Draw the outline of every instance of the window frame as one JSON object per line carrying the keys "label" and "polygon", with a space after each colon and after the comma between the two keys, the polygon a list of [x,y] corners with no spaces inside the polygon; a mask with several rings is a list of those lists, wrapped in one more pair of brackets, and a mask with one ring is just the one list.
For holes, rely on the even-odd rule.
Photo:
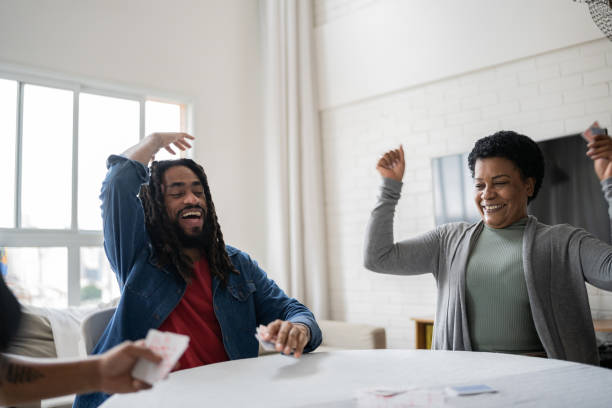
{"label": "window frame", "polygon": [[[139,122],[139,141],[145,137],[146,112],[145,108],[146,100],[181,105],[181,130],[193,134],[193,111],[194,107],[192,99],[184,95],[167,93],[143,88],[131,87],[105,82],[12,65],[0,64],[0,79],[17,81],[17,94],[15,156],[15,205],[13,217],[14,228],[0,228],[0,247],[67,247],[68,282],[67,287],[68,306],[80,306],[81,255],[79,250],[84,247],[103,247],[103,235],[101,230],[87,230],[78,228],[78,208],[79,100],[81,93],[85,93],[137,101],[140,107]],[[73,91],[72,163],[71,216],[70,228],[66,229],[21,228],[21,217],[23,133],[23,93],[25,85],[34,85]],[[182,157],[192,157],[193,148],[183,154]]]}

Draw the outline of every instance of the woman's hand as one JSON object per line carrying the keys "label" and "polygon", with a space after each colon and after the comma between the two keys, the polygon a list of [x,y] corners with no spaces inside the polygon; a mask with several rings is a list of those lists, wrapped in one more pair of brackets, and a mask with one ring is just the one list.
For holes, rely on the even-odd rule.
{"label": "woman's hand", "polygon": [[612,138],[607,135],[596,135],[593,140],[587,144],[588,149],[586,154],[594,161],[594,169],[600,181],[612,177]]}
{"label": "woman's hand", "polygon": [[404,174],[405,168],[405,164],[403,147],[404,146],[400,145],[399,149],[391,150],[384,154],[379,160],[377,164],[376,168],[380,174],[384,177],[393,179],[401,182]]}

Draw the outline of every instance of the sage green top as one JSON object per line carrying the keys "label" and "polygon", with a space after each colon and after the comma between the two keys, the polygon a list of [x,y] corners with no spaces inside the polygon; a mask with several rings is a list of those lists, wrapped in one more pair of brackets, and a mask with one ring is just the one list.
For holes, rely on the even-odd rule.
{"label": "sage green top", "polygon": [[524,275],[522,251],[523,234],[528,218],[524,218],[504,229],[496,229],[485,225],[470,255],[466,272],[466,302],[469,332],[473,350],[482,351],[520,353],[544,351],[536,331],[530,307],[528,293]]}

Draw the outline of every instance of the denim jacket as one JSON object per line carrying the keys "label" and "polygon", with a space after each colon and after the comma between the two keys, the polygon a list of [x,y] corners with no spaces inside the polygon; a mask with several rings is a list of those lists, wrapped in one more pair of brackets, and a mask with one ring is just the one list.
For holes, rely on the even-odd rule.
{"label": "denim jacket", "polygon": [[[145,226],[144,211],[138,196],[141,184],[148,182],[148,170],[142,163],[114,155],[109,157],[107,164],[109,171],[103,184],[101,193],[105,251],[118,281],[121,291],[121,297],[114,315],[92,353],[99,354],[126,340],[134,340],[145,337],[149,328],[158,328],[178,304],[186,289],[186,283],[173,268],[159,268],[152,263],[153,251]],[[321,343],[322,335],[313,315],[304,305],[286,295],[247,254],[230,246],[226,246],[229,257],[240,274],[230,273],[227,286],[223,286],[216,276],[212,275],[212,289],[214,310],[222,331],[223,343],[228,356],[231,360],[258,356],[259,345],[253,334],[260,323],[265,325],[276,319],[305,324],[310,330],[310,340],[304,351],[312,351]],[[77,396],[73,407],[96,407],[110,396],[101,392]]]}

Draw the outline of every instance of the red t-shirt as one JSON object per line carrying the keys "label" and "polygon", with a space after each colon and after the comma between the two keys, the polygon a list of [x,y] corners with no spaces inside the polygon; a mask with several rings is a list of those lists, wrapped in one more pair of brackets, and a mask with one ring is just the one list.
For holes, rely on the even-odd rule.
{"label": "red t-shirt", "polygon": [[181,369],[185,369],[218,362],[227,361],[228,357],[224,348],[221,329],[213,309],[212,286],[212,280],[207,260],[203,257],[194,264],[194,275],[191,282],[188,286],[182,299],[159,328],[160,331],[167,331],[190,336],[189,346],[179,361]]}

